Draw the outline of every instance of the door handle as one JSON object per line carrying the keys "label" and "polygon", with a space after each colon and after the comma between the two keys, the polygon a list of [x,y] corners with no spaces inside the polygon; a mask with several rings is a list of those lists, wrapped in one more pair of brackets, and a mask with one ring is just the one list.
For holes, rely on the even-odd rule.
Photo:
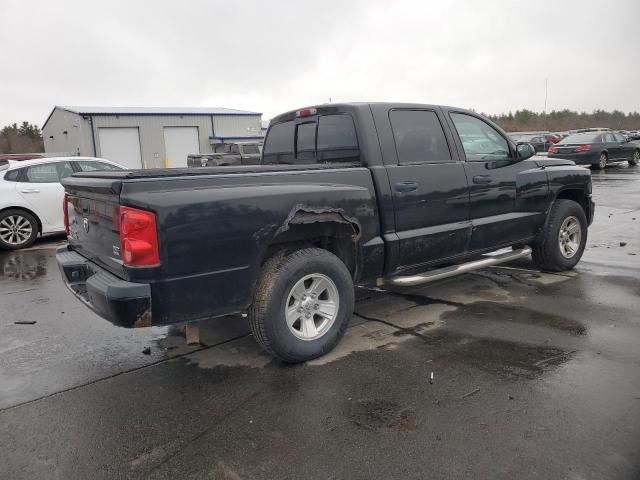
{"label": "door handle", "polygon": [[41,191],[38,189],[23,189],[22,188],[21,193],[38,193]]}
{"label": "door handle", "polygon": [[491,176],[487,175],[475,175],[472,180],[474,184],[488,184],[492,182]]}
{"label": "door handle", "polygon": [[404,193],[414,191],[418,189],[419,185],[417,182],[411,181],[402,181],[404,182],[399,182],[394,185],[394,187],[397,192]]}

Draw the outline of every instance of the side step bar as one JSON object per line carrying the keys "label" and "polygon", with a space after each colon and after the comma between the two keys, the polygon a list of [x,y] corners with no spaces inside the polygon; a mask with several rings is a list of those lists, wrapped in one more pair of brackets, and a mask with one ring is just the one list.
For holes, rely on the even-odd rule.
{"label": "side step bar", "polygon": [[393,277],[388,282],[397,286],[414,286],[458,275],[483,268],[522,258],[531,254],[531,248],[527,247],[524,248],[492,256],[487,256],[481,259],[462,264],[432,270],[418,275]]}

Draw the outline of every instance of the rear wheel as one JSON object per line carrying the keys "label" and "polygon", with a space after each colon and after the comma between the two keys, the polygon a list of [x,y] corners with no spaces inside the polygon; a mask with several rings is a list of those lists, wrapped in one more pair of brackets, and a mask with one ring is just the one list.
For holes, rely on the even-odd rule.
{"label": "rear wheel", "polygon": [[17,209],[9,209],[0,213],[0,248],[14,250],[30,246],[36,239],[38,232],[38,225],[36,220],[30,213]]}
{"label": "rear wheel", "polygon": [[629,162],[630,165],[638,165],[640,162],[640,150],[635,150],[631,159]]}
{"label": "rear wheel", "polygon": [[608,158],[606,153],[601,153],[598,163],[596,164],[596,168],[599,169],[605,169],[606,167]]}
{"label": "rear wheel", "polygon": [[265,263],[257,284],[253,302],[248,315],[252,333],[257,342],[269,353],[287,362],[295,363],[310,360],[325,354],[333,348],[345,332],[353,311],[354,301],[354,287],[350,272],[342,261],[330,252],[316,248],[304,248],[288,254],[282,253],[274,256]]}
{"label": "rear wheel", "polygon": [[545,227],[543,241],[539,244],[532,247],[532,259],[542,270],[553,271],[562,271],[572,269],[579,261],[585,248],[587,236],[587,219],[584,211],[578,203],[568,199],[561,199],[554,202]]}

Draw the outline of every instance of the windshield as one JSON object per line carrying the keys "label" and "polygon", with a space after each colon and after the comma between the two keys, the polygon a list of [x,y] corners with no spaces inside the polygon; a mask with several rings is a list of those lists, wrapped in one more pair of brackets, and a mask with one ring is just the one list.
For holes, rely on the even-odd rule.
{"label": "windshield", "polygon": [[589,133],[582,133],[580,134],[576,134],[570,135],[562,140],[560,143],[563,144],[580,144],[597,143],[601,140],[601,135]]}

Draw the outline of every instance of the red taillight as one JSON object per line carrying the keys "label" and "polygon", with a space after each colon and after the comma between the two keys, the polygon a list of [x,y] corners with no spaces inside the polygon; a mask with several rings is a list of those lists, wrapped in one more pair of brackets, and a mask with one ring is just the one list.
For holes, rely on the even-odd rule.
{"label": "red taillight", "polygon": [[550,146],[548,150],[548,153],[557,153],[557,148],[554,146]]}
{"label": "red taillight", "polygon": [[296,117],[306,117],[311,116],[317,114],[317,109],[315,108],[306,108],[296,111]]}
{"label": "red taillight", "polygon": [[68,213],[68,197],[66,193],[63,198],[63,210],[64,226],[66,235],[69,236],[70,234],[69,216]]}
{"label": "red taillight", "polygon": [[122,206],[120,209],[120,232],[121,254],[123,262],[126,266],[154,266],[160,264],[156,224],[156,218],[153,212]]}
{"label": "red taillight", "polygon": [[590,144],[584,144],[586,145],[581,145],[575,148],[575,152],[584,152],[588,151],[592,149],[592,145]]}

